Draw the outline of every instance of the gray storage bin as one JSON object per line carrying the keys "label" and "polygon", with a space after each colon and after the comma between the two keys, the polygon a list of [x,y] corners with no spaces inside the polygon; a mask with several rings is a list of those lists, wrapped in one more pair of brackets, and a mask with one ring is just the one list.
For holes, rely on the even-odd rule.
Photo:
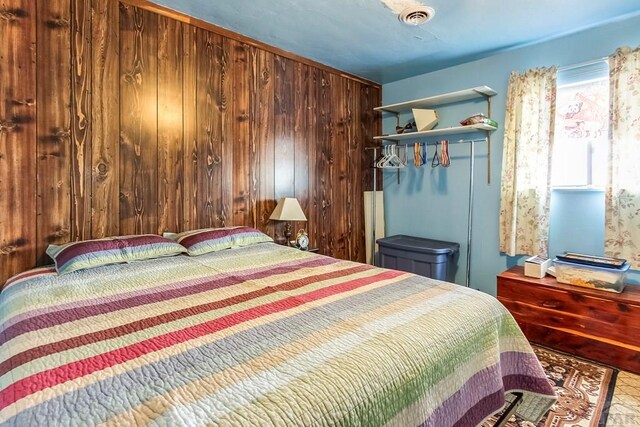
{"label": "gray storage bin", "polygon": [[380,267],[404,271],[431,278],[450,282],[454,282],[460,244],[456,243],[436,240],[403,235],[397,235],[378,239]]}

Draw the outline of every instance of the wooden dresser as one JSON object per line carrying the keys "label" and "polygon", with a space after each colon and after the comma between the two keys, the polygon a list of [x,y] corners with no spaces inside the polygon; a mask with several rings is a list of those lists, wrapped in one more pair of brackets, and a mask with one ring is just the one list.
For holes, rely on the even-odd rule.
{"label": "wooden dresser", "polygon": [[497,295],[499,300],[513,315],[527,337],[532,342],[611,365],[640,375],[640,286],[628,285],[623,293],[619,294],[556,283],[555,277],[547,276],[541,280],[524,276],[522,267],[514,267],[497,276]]}

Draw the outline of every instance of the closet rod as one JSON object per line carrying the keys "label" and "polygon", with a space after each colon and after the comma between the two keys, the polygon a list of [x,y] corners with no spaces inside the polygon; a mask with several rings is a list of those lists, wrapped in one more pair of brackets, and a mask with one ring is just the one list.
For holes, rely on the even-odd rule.
{"label": "closet rod", "polygon": [[[475,143],[480,142],[488,142],[486,137],[481,139],[461,140],[449,142],[452,143],[469,143],[470,145],[468,202],[467,246],[465,280],[465,286],[470,288],[471,270],[472,240],[473,234],[473,220],[474,188],[475,156]],[[375,194],[377,181],[376,168],[374,168],[374,191],[372,203],[373,213],[373,222],[374,228],[372,234],[372,264],[375,265]],[[369,151],[373,150],[374,161],[377,157],[377,152],[385,146],[375,146],[373,147],[365,147],[365,150]],[[419,141],[412,143],[406,143],[402,145],[421,143]]]}

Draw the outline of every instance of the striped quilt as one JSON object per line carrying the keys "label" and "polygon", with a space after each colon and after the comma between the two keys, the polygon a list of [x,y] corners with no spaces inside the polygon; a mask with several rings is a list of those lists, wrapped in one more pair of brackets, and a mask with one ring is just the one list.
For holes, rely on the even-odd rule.
{"label": "striped quilt", "polygon": [[113,265],[58,275],[48,268],[33,270],[7,283],[0,295],[0,425],[103,425],[330,426],[474,426],[505,404],[505,391],[522,390],[525,396],[518,410],[522,417],[536,421],[556,399],[529,345],[511,316],[493,297],[466,288],[409,274],[340,260],[266,243],[193,257],[180,256]]}

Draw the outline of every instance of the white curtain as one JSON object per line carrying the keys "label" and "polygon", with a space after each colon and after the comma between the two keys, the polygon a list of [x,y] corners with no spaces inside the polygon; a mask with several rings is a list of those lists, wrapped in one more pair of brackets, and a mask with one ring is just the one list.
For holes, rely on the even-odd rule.
{"label": "white curtain", "polygon": [[500,250],[508,255],[526,254],[535,255],[548,255],[548,234],[550,195],[551,159],[555,121],[556,77],[556,67],[529,70],[523,74],[512,73],[510,77],[507,97],[501,189],[500,226]]}
{"label": "white curtain", "polygon": [[640,268],[640,47],[633,50],[626,47],[618,49],[609,59],[610,75],[610,120],[608,173],[605,197],[605,255],[627,259],[635,270]]}

